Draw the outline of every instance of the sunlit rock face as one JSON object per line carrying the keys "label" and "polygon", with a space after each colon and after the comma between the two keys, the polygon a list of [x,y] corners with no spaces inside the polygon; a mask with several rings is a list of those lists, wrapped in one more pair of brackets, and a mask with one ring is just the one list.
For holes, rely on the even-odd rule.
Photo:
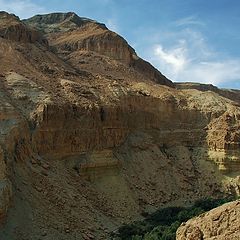
{"label": "sunlit rock face", "polygon": [[240,234],[239,224],[240,214],[240,204],[239,200],[234,202],[228,203],[221,206],[201,215],[190,220],[186,223],[183,223],[177,231],[177,235],[176,240],[188,240],[192,239],[196,240],[207,239],[205,240],[216,239],[222,240],[231,239],[238,239]]}

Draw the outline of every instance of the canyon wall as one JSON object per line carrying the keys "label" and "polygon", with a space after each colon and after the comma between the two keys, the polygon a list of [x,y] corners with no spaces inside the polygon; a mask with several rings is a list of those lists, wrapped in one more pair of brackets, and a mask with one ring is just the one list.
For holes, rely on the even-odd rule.
{"label": "canyon wall", "polygon": [[[224,95],[213,87],[209,90],[184,87],[180,89],[152,66],[138,57],[124,39],[109,30],[103,25],[87,19],[82,19],[70,13],[41,16],[23,22],[14,17],[17,22],[28,31],[47,30],[38,33],[37,40],[15,30],[16,36],[4,35],[0,40],[0,57],[2,61],[0,68],[0,188],[0,219],[3,225],[0,231],[0,238],[12,239],[34,239],[44,237],[48,239],[106,239],[110,233],[121,225],[139,219],[161,207],[192,204],[197,199],[239,194],[239,124],[240,110],[238,104],[237,92]],[[13,16],[1,13],[9,18],[9,24],[3,27],[12,27]],[[46,44],[41,39],[47,39],[50,45]],[[32,30],[28,24],[37,29]]]}

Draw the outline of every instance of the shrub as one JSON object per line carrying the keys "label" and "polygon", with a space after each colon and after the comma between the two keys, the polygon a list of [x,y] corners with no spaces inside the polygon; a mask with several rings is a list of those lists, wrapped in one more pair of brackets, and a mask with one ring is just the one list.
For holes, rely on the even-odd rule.
{"label": "shrub", "polygon": [[196,203],[191,207],[186,208],[182,207],[171,207],[160,209],[154,213],[149,215],[142,221],[135,222],[131,224],[120,227],[117,235],[118,239],[125,240],[176,240],[176,231],[180,224],[195,216],[199,215],[204,212],[208,211],[225,203],[234,200],[233,198],[226,198],[224,199],[205,199],[194,202]]}

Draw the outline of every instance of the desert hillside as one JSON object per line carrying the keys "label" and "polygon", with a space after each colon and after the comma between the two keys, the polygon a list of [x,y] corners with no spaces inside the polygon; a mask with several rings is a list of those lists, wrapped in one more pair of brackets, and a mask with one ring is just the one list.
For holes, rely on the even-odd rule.
{"label": "desert hillside", "polygon": [[239,195],[240,187],[240,92],[236,90],[225,90],[209,85],[186,83],[176,84],[171,81],[149,63],[139,57],[135,51],[122,37],[108,29],[105,25],[90,19],[80,17],[73,13],[55,13],[35,16],[29,19],[21,20],[14,15],[0,11],[0,189],[0,239],[9,240],[64,239],[108,239],[110,233],[123,224],[142,218],[142,214],[153,212],[161,207],[190,205],[196,200],[208,197],[222,197],[232,195]]}

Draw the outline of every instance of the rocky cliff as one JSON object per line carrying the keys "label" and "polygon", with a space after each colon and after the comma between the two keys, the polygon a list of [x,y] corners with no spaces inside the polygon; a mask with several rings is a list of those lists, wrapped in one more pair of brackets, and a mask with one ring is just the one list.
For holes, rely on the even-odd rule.
{"label": "rocky cliff", "polygon": [[[172,81],[170,81],[151,65],[142,59],[138,57],[134,49],[128,44],[126,40],[114,32],[110,31],[105,25],[89,19],[80,17],[70,11],[69,13],[58,13],[42,15],[38,15],[23,21],[28,25],[45,33],[51,45],[62,58],[83,69],[90,70],[89,67],[99,73],[99,64],[105,73],[109,75],[118,70],[118,74],[123,74],[131,68],[141,73],[140,78],[146,78],[173,87]],[[118,62],[113,65],[124,63],[124,66],[112,69],[112,60],[117,60]],[[100,56],[105,58],[108,63],[99,62],[98,60]],[[82,54],[87,55],[83,57]]]}
{"label": "rocky cliff", "polygon": [[224,206],[219,207],[190,220],[186,223],[183,223],[180,227],[177,232],[177,240],[202,240],[200,239],[213,240],[238,240],[240,235],[240,202],[238,201],[229,203],[222,205]]}
{"label": "rocky cliff", "polygon": [[39,42],[43,44],[46,43],[45,39],[43,38],[39,32],[28,27],[16,16],[12,14],[8,14],[7,12],[1,11],[0,12],[0,37],[3,38],[10,40],[24,42],[29,42],[33,43],[38,41]]}
{"label": "rocky cliff", "polygon": [[[100,239],[106,239],[109,233],[125,222],[129,222],[141,218],[141,214],[153,211],[162,206],[187,205],[197,199],[207,197],[239,194],[239,140],[240,110],[237,95],[221,94],[217,91],[183,87],[179,88],[148,63],[141,59],[123,38],[112,32],[103,25],[91,20],[79,17],[72,13],[40,15],[24,21],[6,13],[1,13],[0,18],[13,18],[31,34],[37,32],[35,41],[19,36],[26,36],[16,31],[16,37],[7,37],[3,34],[0,40],[0,99],[0,139],[1,149],[0,153],[1,201],[0,217],[3,224],[0,233],[0,237],[6,239]],[[6,29],[12,25],[5,22]],[[228,92],[221,89],[221,93]]]}

